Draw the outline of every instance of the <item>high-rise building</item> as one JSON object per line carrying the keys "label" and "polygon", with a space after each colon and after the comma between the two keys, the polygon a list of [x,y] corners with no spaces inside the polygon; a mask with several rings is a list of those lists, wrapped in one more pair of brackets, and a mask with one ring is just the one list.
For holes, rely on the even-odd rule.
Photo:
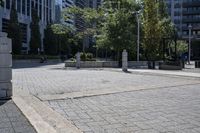
{"label": "high-rise building", "polygon": [[196,39],[200,38],[200,0],[166,0],[168,9],[168,12],[171,17],[172,20],[176,26],[179,34],[179,37],[185,39],[183,38],[188,38],[189,30],[189,25],[193,26],[192,27],[192,35],[195,40],[196,37]]}
{"label": "high-rise building", "polygon": [[[44,30],[48,24],[54,21],[55,19],[55,12],[54,14],[55,8],[55,0],[15,0],[17,13],[18,13],[18,20],[21,26],[21,30],[23,35],[23,38],[22,43],[23,41],[22,51],[28,53],[28,52],[30,49],[29,44],[31,36],[31,31],[30,26],[32,18],[31,19],[32,10],[33,8],[37,10],[38,16],[40,18],[39,27],[40,25],[41,40],[42,42],[41,51],[43,51],[43,46]],[[11,8],[12,0],[5,0],[3,7],[0,7],[0,31],[6,32],[7,30],[8,23],[10,18],[10,12]]]}
{"label": "high-rise building", "polygon": [[[75,5],[74,0],[62,0],[62,6],[61,4],[62,8],[62,11]],[[69,26],[72,27],[74,26],[74,16],[72,14],[68,14],[67,18],[68,16],[68,19],[66,20],[61,19],[61,22],[64,23]]]}
{"label": "high-rise building", "polygon": [[[101,4],[101,0],[62,0],[61,7],[63,8],[61,9],[62,11],[73,6],[76,6],[80,8],[94,8],[94,9],[98,8]],[[62,20],[61,18],[61,23],[64,23],[70,25],[68,26],[73,26],[76,32],[80,32],[84,31],[87,26],[87,24],[85,23],[83,18],[79,15],[75,15],[69,14],[69,19],[66,20]],[[89,45],[89,44],[91,41],[92,40],[91,37],[85,37],[84,42],[83,40],[83,44],[84,46],[82,47],[88,47]],[[59,12],[55,13],[58,14],[59,14]]]}
{"label": "high-rise building", "polygon": [[191,25],[191,31],[192,49],[192,57],[195,58],[200,58],[200,0],[166,0],[167,5],[169,14],[176,27],[178,31],[179,38],[188,41],[189,39],[189,28]]}

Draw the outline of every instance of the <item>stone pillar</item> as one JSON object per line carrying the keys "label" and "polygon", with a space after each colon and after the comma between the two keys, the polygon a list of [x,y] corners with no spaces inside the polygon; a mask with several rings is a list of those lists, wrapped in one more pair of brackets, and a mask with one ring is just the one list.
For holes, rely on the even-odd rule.
{"label": "stone pillar", "polygon": [[122,57],[122,69],[124,72],[128,71],[128,54],[126,50],[123,50]]}
{"label": "stone pillar", "polygon": [[7,38],[7,33],[0,32],[0,99],[10,99],[12,95],[12,82],[11,84],[12,76],[12,57],[11,52],[12,50],[11,39]]}
{"label": "stone pillar", "polygon": [[76,68],[79,69],[80,67],[81,60],[80,57],[80,53],[79,51],[76,55]]}

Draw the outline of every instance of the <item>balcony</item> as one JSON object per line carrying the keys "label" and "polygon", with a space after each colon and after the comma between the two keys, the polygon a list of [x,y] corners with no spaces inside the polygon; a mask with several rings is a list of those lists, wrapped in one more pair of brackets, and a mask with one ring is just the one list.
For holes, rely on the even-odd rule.
{"label": "balcony", "polygon": [[199,14],[200,16],[200,9],[198,10],[190,10],[186,11],[188,10],[183,10],[183,16],[192,15],[198,15]]}
{"label": "balcony", "polygon": [[184,2],[183,3],[183,8],[192,7],[200,7],[200,1],[193,1],[191,2],[187,1],[189,2],[186,1]]}
{"label": "balcony", "polygon": [[183,18],[183,23],[200,23],[200,18]]}
{"label": "balcony", "polygon": [[[193,35],[195,36],[191,36],[192,41],[199,40],[200,39],[200,35]],[[187,35],[182,35],[182,37],[181,38],[185,40],[188,40],[189,36]]]}
{"label": "balcony", "polygon": [[[192,30],[195,31],[200,31],[200,25],[198,26],[192,26]],[[189,30],[188,26],[182,26],[182,30],[187,31]]]}

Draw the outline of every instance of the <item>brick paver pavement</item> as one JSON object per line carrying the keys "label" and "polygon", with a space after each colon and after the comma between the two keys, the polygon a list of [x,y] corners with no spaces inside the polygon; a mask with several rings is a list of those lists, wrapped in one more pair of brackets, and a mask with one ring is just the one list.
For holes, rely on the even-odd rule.
{"label": "brick paver pavement", "polygon": [[13,102],[12,100],[8,101],[4,101],[0,100],[0,133],[36,133],[35,129],[34,129],[25,117],[21,112],[16,106]]}
{"label": "brick paver pavement", "polygon": [[107,90],[115,88],[133,87],[136,88],[154,88],[172,86],[182,85],[189,84],[200,83],[200,81],[196,79],[196,80],[188,78],[179,78],[171,76],[159,76],[147,74],[126,73],[120,72],[112,71],[97,69],[99,70],[87,69],[83,69],[79,70],[73,69],[63,69],[64,64],[52,66],[49,65],[41,67],[31,67],[19,69],[13,69],[13,85],[15,89],[22,89],[27,91],[34,95],[56,94],[60,94],[72,92],[80,92],[90,90]]}
{"label": "brick paver pavement", "polygon": [[68,119],[73,121],[78,128],[87,133],[119,133],[117,132],[126,133],[166,133],[170,132],[175,133],[200,133],[200,85],[190,85],[188,86],[176,87],[170,88],[149,90],[137,91],[116,94],[97,96],[84,98],[63,100],[50,101],[46,102],[51,107],[58,112]]}
{"label": "brick paver pavement", "polygon": [[143,88],[148,88],[145,90],[125,92],[121,91],[115,94],[103,95],[88,97],[81,97],[74,99],[69,99],[46,101],[42,101],[44,102],[56,111],[65,117],[69,120],[73,121],[76,126],[86,133],[116,133],[120,132],[125,133],[165,133],[169,132],[176,133],[200,133],[200,82],[199,78],[184,77],[169,75],[157,75],[137,73],[125,73],[112,70],[106,70],[82,69],[78,70],[74,69],[63,69],[63,64],[59,65],[48,66],[40,66],[36,67],[29,66],[22,68],[18,67],[13,70],[13,81],[14,89],[21,89],[27,91],[31,94],[36,96],[41,95],[50,95],[74,92],[83,92],[89,90],[104,90],[124,88],[128,87]]}

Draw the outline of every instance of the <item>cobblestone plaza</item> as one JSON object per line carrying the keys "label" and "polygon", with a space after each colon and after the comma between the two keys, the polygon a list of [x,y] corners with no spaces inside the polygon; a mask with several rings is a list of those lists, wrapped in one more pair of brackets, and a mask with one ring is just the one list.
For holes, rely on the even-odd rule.
{"label": "cobblestone plaza", "polygon": [[[70,121],[83,132],[90,133],[141,133],[165,133],[169,132],[178,133],[198,133],[200,130],[200,96],[200,89],[199,91],[200,83],[199,78],[184,76],[162,74],[142,73],[131,71],[129,73],[125,73],[117,69],[82,69],[78,70],[70,68],[64,69],[62,64],[56,64],[58,65],[36,66],[27,66],[23,65],[23,68],[19,66],[15,67],[13,71],[14,75],[13,83],[15,88],[26,92],[40,99],[44,103],[65,118]],[[58,97],[61,95],[73,93],[80,93],[81,95],[72,97],[60,98]],[[101,93],[93,95],[87,96],[86,93],[95,92],[101,90]],[[118,90],[112,93],[113,90]],[[198,72],[198,70],[193,72]]]}

